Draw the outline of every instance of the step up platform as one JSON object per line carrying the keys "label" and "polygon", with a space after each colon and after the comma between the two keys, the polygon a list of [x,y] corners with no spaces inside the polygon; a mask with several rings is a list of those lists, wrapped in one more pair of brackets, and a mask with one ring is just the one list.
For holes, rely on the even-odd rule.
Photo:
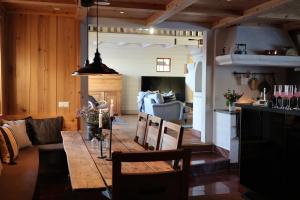
{"label": "step up platform", "polygon": [[191,149],[192,153],[191,162],[191,174],[194,176],[204,175],[227,171],[230,170],[230,164],[229,153],[227,150],[217,147],[214,145],[209,145],[203,144],[205,145],[199,145],[185,146],[185,148],[187,148]]}
{"label": "step up platform", "polygon": [[214,173],[226,171],[230,169],[230,160],[215,152],[198,152],[192,154],[191,165],[191,171],[193,176],[208,174],[212,174]]}

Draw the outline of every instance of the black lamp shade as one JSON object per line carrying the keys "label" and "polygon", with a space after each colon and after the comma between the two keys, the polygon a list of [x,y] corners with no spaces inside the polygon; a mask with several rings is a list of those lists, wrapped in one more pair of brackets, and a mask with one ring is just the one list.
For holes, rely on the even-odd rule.
{"label": "black lamp shade", "polygon": [[87,61],[85,65],[85,67],[81,68],[78,70],[72,73],[72,75],[77,76],[86,76],[90,75],[107,74],[119,74],[115,70],[108,67],[104,64],[102,62],[102,58],[101,60],[100,54],[98,50],[97,48],[95,55],[93,63],[89,63],[87,59]]}
{"label": "black lamp shade", "polygon": [[81,0],[81,5],[84,7],[90,7],[94,5],[94,0]]}

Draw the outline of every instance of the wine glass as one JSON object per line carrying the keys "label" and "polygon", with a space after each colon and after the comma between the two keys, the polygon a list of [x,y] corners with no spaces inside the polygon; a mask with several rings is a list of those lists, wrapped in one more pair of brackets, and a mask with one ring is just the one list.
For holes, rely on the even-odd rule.
{"label": "wine glass", "polygon": [[296,101],[297,101],[296,106],[297,107],[293,109],[298,110],[300,110],[299,105],[300,90],[300,85],[295,85],[294,90],[294,97],[296,97]]}
{"label": "wine glass", "polygon": [[285,85],[285,95],[288,100],[288,105],[286,107],[287,110],[291,110],[291,106],[290,103],[291,99],[294,95],[294,91],[293,93],[294,88],[293,85]]}
{"label": "wine glass", "polygon": [[281,104],[280,109],[283,109],[284,107],[284,96],[285,98],[284,93],[284,89],[283,85],[278,85],[278,94],[281,99]]}
{"label": "wine glass", "polygon": [[279,88],[280,90],[280,85],[274,85],[274,96],[276,99],[276,103],[274,107],[275,108],[279,108],[278,103],[278,97],[280,97],[280,92]]}

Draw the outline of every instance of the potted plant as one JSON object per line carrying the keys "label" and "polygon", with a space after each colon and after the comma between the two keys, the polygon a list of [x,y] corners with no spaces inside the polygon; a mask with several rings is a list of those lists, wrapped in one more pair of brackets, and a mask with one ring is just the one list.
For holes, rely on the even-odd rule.
{"label": "potted plant", "polygon": [[96,136],[94,135],[98,132],[99,124],[99,113],[101,110],[102,116],[102,128],[107,129],[109,128],[109,112],[106,105],[100,105],[102,106],[95,107],[91,106],[83,107],[79,110],[77,116],[83,119],[86,124],[86,129],[89,141],[90,140]]}
{"label": "potted plant", "polygon": [[228,107],[229,111],[230,112],[236,111],[235,110],[235,103],[239,98],[243,96],[243,94],[236,93],[235,90],[232,91],[228,89],[226,93],[224,93],[224,96],[226,100],[226,106]]}

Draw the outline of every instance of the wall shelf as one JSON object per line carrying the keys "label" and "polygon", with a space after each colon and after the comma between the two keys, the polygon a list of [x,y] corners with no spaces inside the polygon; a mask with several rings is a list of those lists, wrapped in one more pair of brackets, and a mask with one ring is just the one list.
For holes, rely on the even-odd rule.
{"label": "wall shelf", "polygon": [[300,56],[280,56],[256,55],[246,55],[234,54],[231,54],[227,55],[217,56],[216,59],[217,65],[222,66],[228,66],[232,65],[233,66],[239,65],[244,66],[259,66],[280,67],[292,67],[290,68],[299,67],[300,65]]}

